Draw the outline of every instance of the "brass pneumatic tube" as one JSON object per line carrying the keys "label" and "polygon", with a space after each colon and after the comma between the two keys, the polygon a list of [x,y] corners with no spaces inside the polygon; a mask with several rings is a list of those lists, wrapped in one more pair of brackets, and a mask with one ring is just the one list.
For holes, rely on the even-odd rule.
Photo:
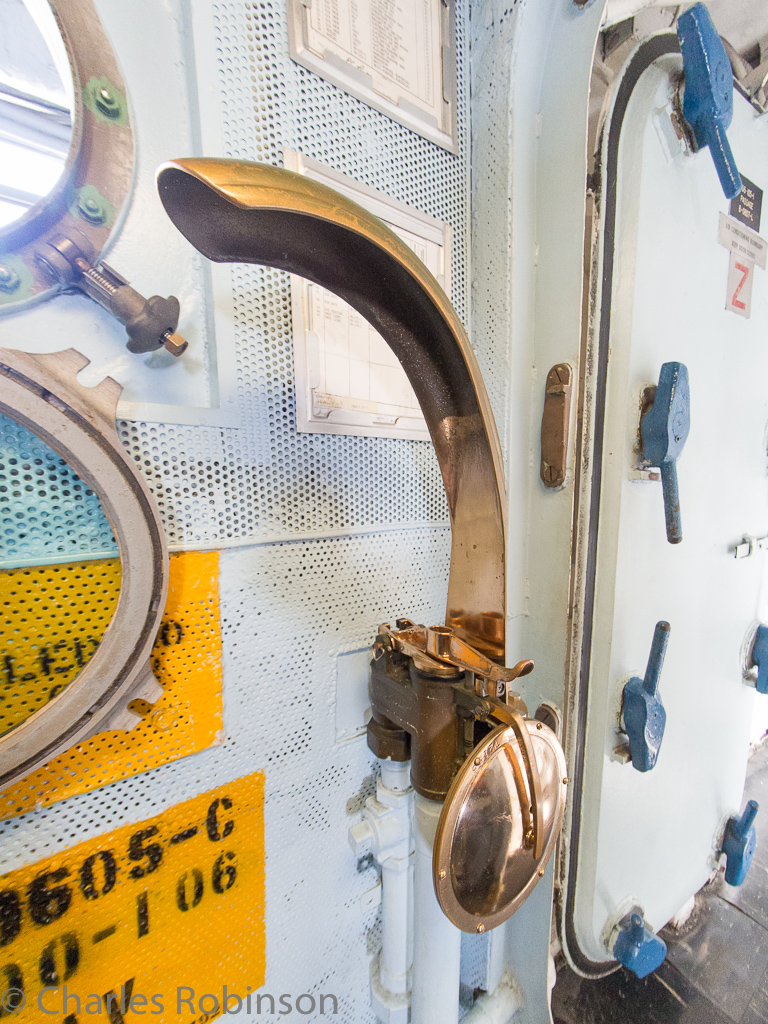
{"label": "brass pneumatic tube", "polygon": [[306,177],[277,167],[240,161],[201,158],[172,161],[158,170],[159,195],[172,221],[196,248],[213,261],[262,264],[298,274],[341,296],[376,328],[397,355],[419,400],[438,457],[447,497],[452,528],[452,546],[446,621],[463,638],[495,660],[505,661],[505,508],[503,471],[499,441],[489,401],[470,342],[447,296],[417,256],[381,221],[338,193]]}

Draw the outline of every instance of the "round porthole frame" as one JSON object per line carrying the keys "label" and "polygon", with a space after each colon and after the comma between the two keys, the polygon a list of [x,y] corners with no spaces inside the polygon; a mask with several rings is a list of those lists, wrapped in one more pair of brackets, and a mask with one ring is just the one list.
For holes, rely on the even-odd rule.
{"label": "round porthole frame", "polygon": [[[524,789],[530,802],[531,780],[526,771],[518,737],[512,725],[501,725],[494,729],[475,747],[458,772],[445,799],[437,827],[433,853],[433,879],[436,896],[443,911],[455,926],[465,933],[482,933],[496,928],[510,917],[526,900],[540,880],[556,845],[561,830],[566,804],[568,783],[565,756],[557,736],[549,727],[536,720],[526,719],[524,723],[536,761],[542,788],[541,796],[546,810],[554,800],[554,811],[545,822],[546,833],[539,858],[530,850],[530,874],[527,882],[498,911],[487,913],[473,913],[464,906],[455,892],[453,878],[453,841],[462,812],[471,798],[477,783],[492,761],[510,749],[518,761],[515,770],[517,797],[521,799],[520,786]],[[552,771],[544,773],[544,759],[550,756]],[[537,746],[543,754],[541,760],[536,754]]]}
{"label": "round porthole frame", "polygon": [[36,256],[47,240],[63,235],[79,242],[84,237],[98,257],[124,216],[133,184],[135,150],[125,86],[116,58],[92,0],[47,0],[56,20],[69,58],[74,98],[73,131],[65,167],[53,190],[0,232],[0,316],[45,299],[61,290],[61,286]]}
{"label": "round porthole frame", "polygon": [[120,442],[115,426],[115,413],[121,386],[109,377],[93,389],[78,384],[76,377],[89,360],[74,349],[49,355],[36,355],[0,348],[0,412],[34,433],[60,455],[98,497],[116,538],[122,567],[121,588],[115,613],[91,659],[64,689],[22,723],[0,738],[0,791],[65,750],[100,730],[132,728],[141,719],[127,705],[138,697],[153,703],[164,692],[151,671],[150,655],[165,606],[168,582],[168,555],[164,533],[154,501],[145,482]]}

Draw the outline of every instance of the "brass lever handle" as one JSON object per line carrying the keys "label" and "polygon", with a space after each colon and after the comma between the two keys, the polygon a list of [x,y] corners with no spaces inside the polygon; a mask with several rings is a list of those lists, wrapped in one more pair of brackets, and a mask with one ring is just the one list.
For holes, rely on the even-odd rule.
{"label": "brass lever handle", "polygon": [[158,191],[169,216],[191,243],[213,261],[260,263],[296,273],[338,294],[379,330],[400,361],[420,402],[438,457],[448,501],[452,530],[452,549],[446,620],[462,636],[494,660],[504,661],[505,619],[505,502],[501,451],[490,404],[469,340],[445,293],[415,254],[379,220],[338,193],[306,177],[271,166],[232,160],[190,159],[163,164],[158,173]]}
{"label": "brass lever handle", "polygon": [[542,794],[537,762],[529,734],[524,721],[520,714],[501,702],[491,699],[491,714],[500,721],[512,727],[519,744],[528,777],[531,806],[533,817],[533,843],[535,859],[539,859],[543,851],[544,834]]}
{"label": "brass lever handle", "polygon": [[386,638],[401,653],[411,656],[424,654],[435,661],[453,666],[472,673],[494,683],[508,683],[519,677],[529,674],[534,669],[534,663],[528,659],[522,660],[512,667],[500,665],[485,656],[455,634],[453,629],[447,626],[425,627],[417,625],[409,620],[397,620],[398,630],[393,632],[387,624],[379,626],[379,636],[373,646],[374,654],[378,657]]}

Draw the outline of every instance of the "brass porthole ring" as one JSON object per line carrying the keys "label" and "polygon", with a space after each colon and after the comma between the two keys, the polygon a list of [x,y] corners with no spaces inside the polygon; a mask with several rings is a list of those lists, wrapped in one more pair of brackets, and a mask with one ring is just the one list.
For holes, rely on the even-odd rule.
{"label": "brass porthole ring", "polygon": [[121,588],[115,613],[95,653],[72,682],[47,704],[0,738],[0,789],[4,788],[71,746],[104,729],[130,728],[140,720],[127,706],[136,697],[154,702],[163,692],[152,673],[149,658],[166,601],[168,556],[164,533],[155,503],[145,482],[121,444],[115,426],[115,413],[121,386],[109,377],[94,389],[81,386],[75,377],[89,361],[74,349],[50,355],[34,355],[0,348],[0,412],[35,434],[61,456],[99,498],[117,542],[122,568]]}
{"label": "brass porthole ring", "polygon": [[48,0],[66,49],[73,86],[72,134],[64,169],[52,191],[29,208],[25,214],[0,231],[0,263],[12,284],[0,288],[0,316],[45,299],[63,287],[40,257],[47,251],[46,241],[62,234],[93,253],[96,261],[125,218],[135,170],[135,150],[126,88],[114,53],[92,0]]}

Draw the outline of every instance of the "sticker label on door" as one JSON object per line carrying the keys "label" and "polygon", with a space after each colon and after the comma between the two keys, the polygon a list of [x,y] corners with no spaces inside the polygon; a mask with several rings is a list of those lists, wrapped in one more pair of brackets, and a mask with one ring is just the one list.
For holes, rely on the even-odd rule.
{"label": "sticker label on door", "polygon": [[739,223],[721,212],[720,214],[718,240],[720,244],[738,256],[750,261],[765,269],[768,255],[768,243],[762,238],[753,232],[745,228]]}
{"label": "sticker label on door", "polygon": [[730,214],[756,232],[760,230],[761,213],[763,194],[763,190],[741,174],[742,190],[730,203]]}
{"label": "sticker label on door", "polygon": [[732,252],[730,257],[726,304],[727,309],[745,318],[749,318],[751,314],[752,282],[754,274],[754,264],[750,261],[739,256]]}
{"label": "sticker label on door", "polygon": [[158,816],[120,828],[0,877],[0,1017],[23,1024],[37,1024],[46,1019],[75,1024],[89,1021],[122,1024],[145,1014],[153,1021],[203,1024],[224,1012],[236,1013],[239,999],[245,1012],[247,995],[265,983],[263,774],[255,773],[176,805]]}

